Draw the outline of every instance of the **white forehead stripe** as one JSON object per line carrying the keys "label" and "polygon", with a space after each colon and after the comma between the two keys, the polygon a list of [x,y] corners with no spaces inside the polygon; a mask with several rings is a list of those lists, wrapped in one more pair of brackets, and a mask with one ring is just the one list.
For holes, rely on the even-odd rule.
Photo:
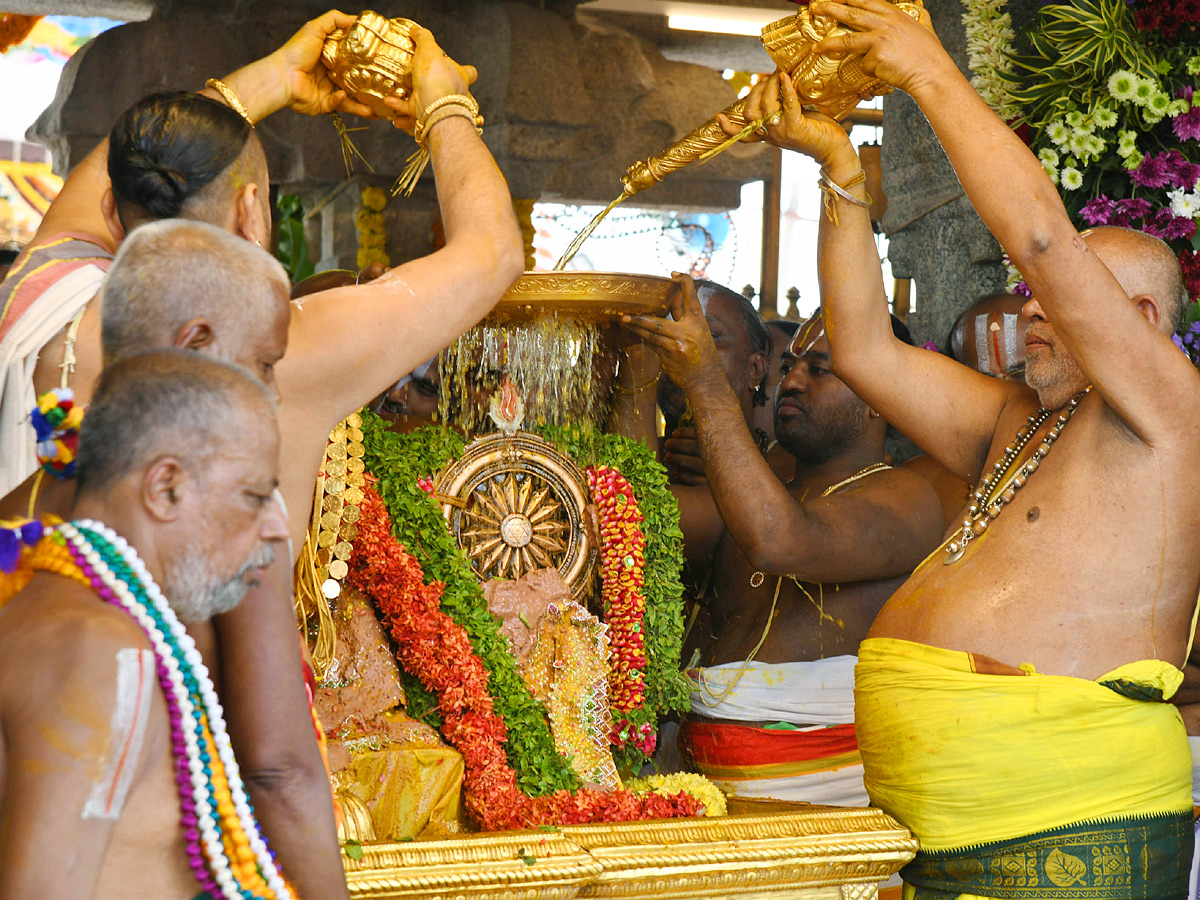
{"label": "white forehead stripe", "polygon": [[117,668],[116,698],[109,729],[110,740],[100,781],[94,785],[82,812],[82,818],[119,819],[137,766],[144,739],[153,689],[156,683],[156,661],[152,650],[123,648],[116,654]]}
{"label": "white forehead stripe", "polygon": [[1003,313],[1004,328],[1004,339],[1006,354],[1006,368],[1011,370],[1017,358],[1017,331],[1018,315],[1011,313]]}
{"label": "white forehead stripe", "polygon": [[989,342],[990,334],[988,326],[988,314],[976,314],[975,319],[975,340],[977,359],[977,367],[982,371],[986,372],[989,358]]}

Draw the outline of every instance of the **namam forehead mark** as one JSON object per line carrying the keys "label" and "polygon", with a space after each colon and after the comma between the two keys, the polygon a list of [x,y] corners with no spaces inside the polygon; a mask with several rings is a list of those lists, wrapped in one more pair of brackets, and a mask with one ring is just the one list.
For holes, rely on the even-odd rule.
{"label": "namam forehead mark", "polygon": [[800,326],[787,351],[798,359],[813,351],[817,343],[826,336],[826,330],[824,318],[820,313],[811,317]]}

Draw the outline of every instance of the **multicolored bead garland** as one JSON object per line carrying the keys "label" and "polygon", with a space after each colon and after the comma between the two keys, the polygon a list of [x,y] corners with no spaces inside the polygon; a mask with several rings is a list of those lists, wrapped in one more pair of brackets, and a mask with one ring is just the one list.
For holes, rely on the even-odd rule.
{"label": "multicolored bead garland", "polygon": [[254,818],[224,724],[223,713],[206,668],[192,640],[164,598],[136,551],[121,537],[99,522],[83,520],[59,526],[58,531],[76,567],[104,600],[127,611],[140,626],[155,649],[159,681],[167,701],[189,865],[201,885],[213,896],[234,900],[289,900],[294,897],[279,871]]}
{"label": "multicolored bead garland", "polygon": [[609,702],[615,716],[611,743],[617,746],[632,742],[648,755],[653,753],[656,741],[655,730],[646,722],[640,728],[626,718],[617,718],[620,713],[640,710],[644,704],[644,672],[647,662],[643,625],[646,603],[643,589],[646,539],[641,527],[642,519],[631,485],[615,468],[601,465],[587,469],[588,485],[600,519],[602,596],[606,622],[610,629],[609,641],[611,658]]}

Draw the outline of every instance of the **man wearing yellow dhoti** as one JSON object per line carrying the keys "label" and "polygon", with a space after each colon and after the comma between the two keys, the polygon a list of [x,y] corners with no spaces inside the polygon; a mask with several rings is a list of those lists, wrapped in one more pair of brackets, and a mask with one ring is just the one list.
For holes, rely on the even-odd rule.
{"label": "man wearing yellow dhoti", "polygon": [[1168,699],[1180,684],[1200,578],[1200,469],[1200,375],[1168,337],[1186,299],[1175,257],[1163,243],[1144,234],[1114,227],[1079,236],[1036,158],[975,93],[929,29],[881,0],[812,3],[812,11],[845,22],[854,33],[822,41],[818,51],[863,53],[863,68],[912,95],[929,119],[976,209],[1033,289],[1026,340],[1026,386],[1001,381],[893,340],[858,158],[840,125],[804,110],[787,76],[772,77],[748,98],[747,117],[782,113],[765,134],[773,143],[810,154],[821,163],[824,201],[818,262],[834,370],[864,399],[954,473],[979,487],[945,541],[886,603],[860,650],[855,697],[857,732],[870,799],[915,831],[923,849],[904,872],[908,897],[1177,898],[1185,895],[1192,847],[1191,765],[1183,723]]}

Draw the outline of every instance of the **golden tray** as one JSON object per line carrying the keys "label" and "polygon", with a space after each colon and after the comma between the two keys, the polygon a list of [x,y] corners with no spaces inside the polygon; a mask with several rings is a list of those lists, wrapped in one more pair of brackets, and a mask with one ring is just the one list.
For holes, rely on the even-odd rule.
{"label": "golden tray", "polygon": [[568,900],[575,897],[674,900],[733,897],[808,900],[874,900],[878,885],[914,857],[918,844],[908,831],[880,810],[831,808],[797,803],[730,801],[731,814],[725,817],[561,827],[557,830],[464,835],[437,840],[363,845],[361,860],[344,859],[351,897],[385,900]]}
{"label": "golden tray", "polygon": [[601,323],[614,322],[622,315],[662,315],[667,312],[676,284],[672,279],[660,276],[588,271],[546,272],[525,272],[508,290],[485,320],[488,325],[506,324],[548,315],[580,321]]}

